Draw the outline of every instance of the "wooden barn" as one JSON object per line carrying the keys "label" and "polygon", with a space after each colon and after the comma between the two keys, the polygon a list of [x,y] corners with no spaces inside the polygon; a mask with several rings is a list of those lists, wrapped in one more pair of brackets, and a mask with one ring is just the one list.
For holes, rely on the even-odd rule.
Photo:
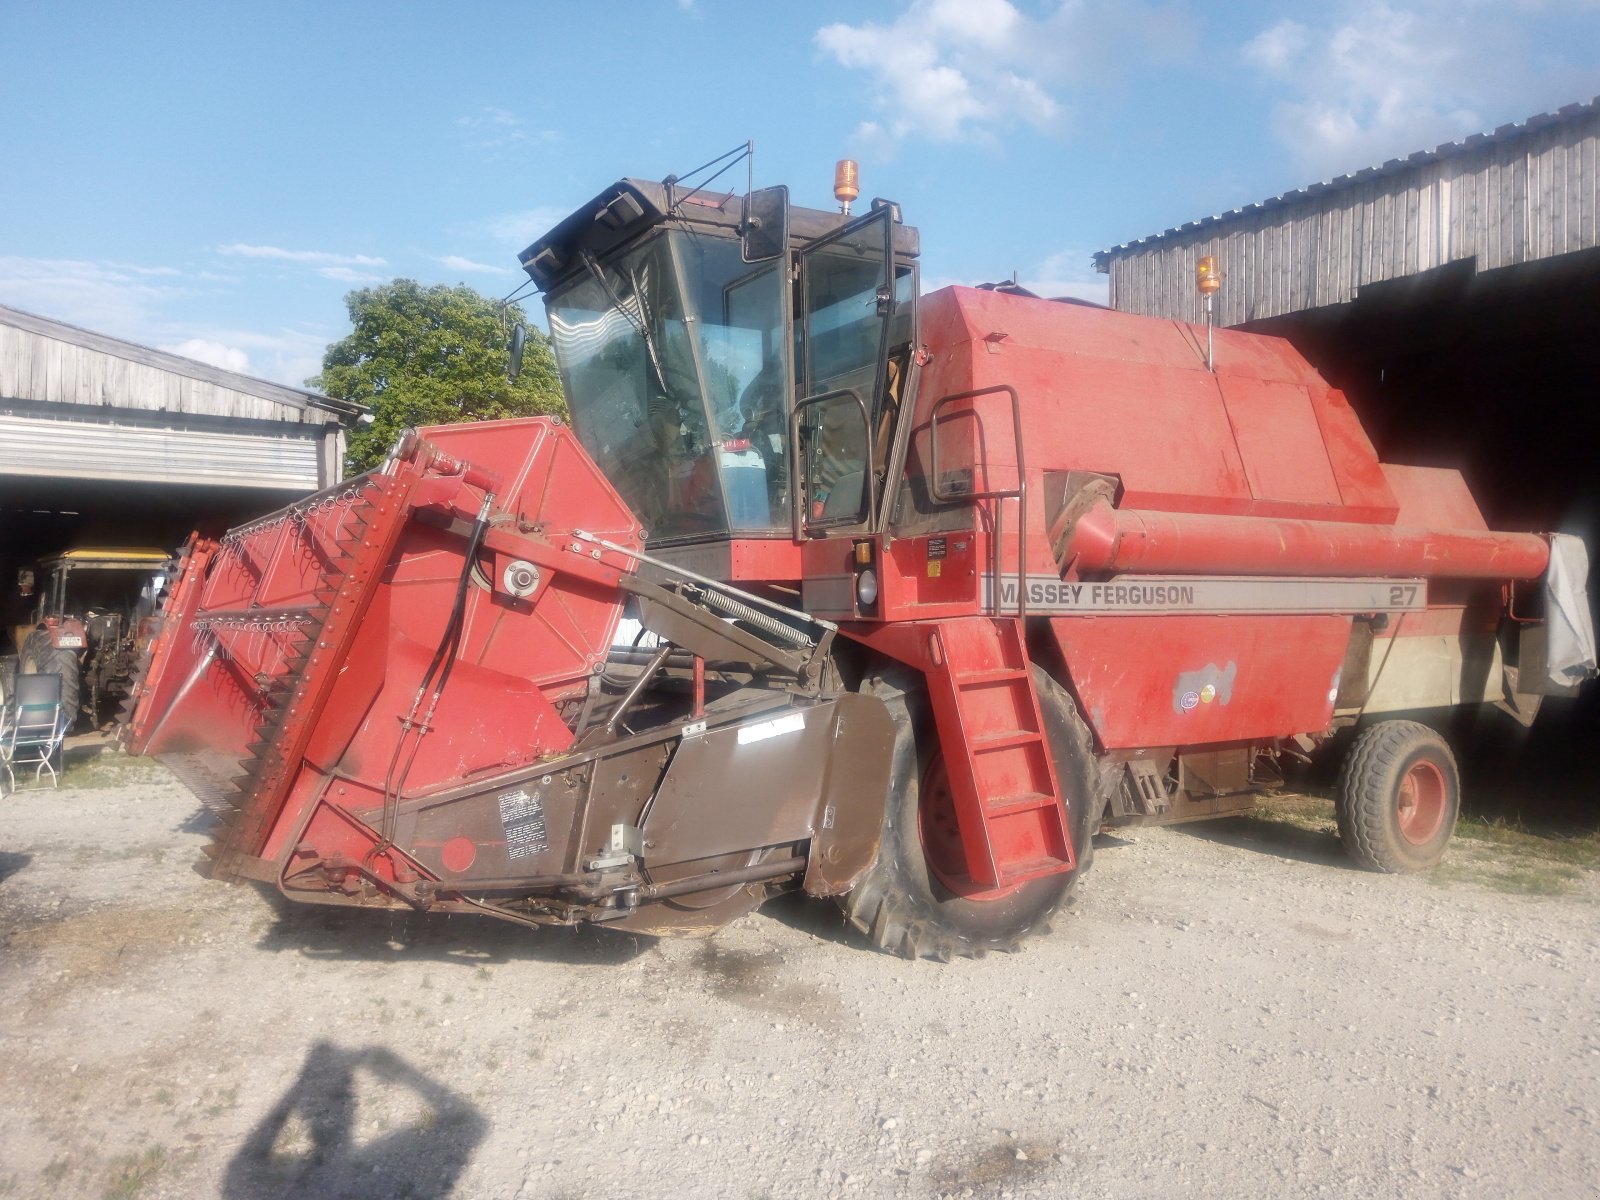
{"label": "wooden barn", "polygon": [[0,584],[9,600],[18,570],[44,555],[87,545],[176,547],[194,527],[219,532],[239,519],[273,509],[341,479],[346,425],[360,414],[356,407],[310,392],[257,379],[9,308],[0,307]]}
{"label": "wooden barn", "polygon": [[[1593,464],[1600,353],[1600,97],[1375,167],[1124,243],[1095,255],[1096,267],[1109,274],[1112,307],[1195,322],[1204,320],[1194,269],[1202,255],[1215,255],[1224,280],[1214,302],[1217,323],[1288,336],[1349,397],[1386,460],[1461,466],[1493,523],[1503,526],[1583,534],[1591,549],[1590,597],[1600,595],[1600,473]],[[1593,696],[1569,711],[1586,762],[1600,709]]]}

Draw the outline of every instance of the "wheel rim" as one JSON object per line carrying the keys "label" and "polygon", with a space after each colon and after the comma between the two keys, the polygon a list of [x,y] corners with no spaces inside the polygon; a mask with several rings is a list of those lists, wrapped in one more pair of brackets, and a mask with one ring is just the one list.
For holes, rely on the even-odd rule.
{"label": "wheel rim", "polygon": [[1435,838],[1443,825],[1447,806],[1447,785],[1443,773],[1437,765],[1425,758],[1411,764],[1402,778],[1397,797],[1397,814],[1400,833],[1405,840],[1414,845],[1424,845]]}
{"label": "wheel rim", "polygon": [[935,753],[924,774],[919,794],[918,821],[924,857],[930,873],[943,887],[960,897],[980,902],[994,902],[1008,897],[1025,885],[1017,884],[993,890],[972,880],[966,863],[965,850],[956,816],[954,797],[941,753]]}

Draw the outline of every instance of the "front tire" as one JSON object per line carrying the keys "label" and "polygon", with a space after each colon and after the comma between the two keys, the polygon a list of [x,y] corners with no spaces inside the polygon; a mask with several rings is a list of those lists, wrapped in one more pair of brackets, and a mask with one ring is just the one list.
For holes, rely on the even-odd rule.
{"label": "front tire", "polygon": [[1362,867],[1386,873],[1403,873],[1429,870],[1440,862],[1459,816],[1460,794],[1458,769],[1447,742],[1435,730],[1414,721],[1389,720],[1375,723],[1360,734],[1344,760],[1337,785],[1335,806],[1339,833],[1346,850]]}
{"label": "front tire", "polygon": [[1068,801],[1068,823],[1077,865],[1073,871],[1030,880],[992,900],[968,899],[959,894],[959,883],[950,879],[948,832],[941,838],[938,827],[953,825],[947,791],[941,792],[942,758],[931,713],[919,691],[909,693],[882,679],[863,687],[883,697],[896,723],[889,798],[877,861],[852,891],[839,900],[848,919],[880,949],[911,959],[928,956],[945,962],[956,956],[978,956],[990,950],[1013,950],[1021,938],[1038,929],[1067,899],[1092,861],[1092,824],[1100,809],[1092,737],[1065,690],[1036,665],[1033,676],[1058,777]]}

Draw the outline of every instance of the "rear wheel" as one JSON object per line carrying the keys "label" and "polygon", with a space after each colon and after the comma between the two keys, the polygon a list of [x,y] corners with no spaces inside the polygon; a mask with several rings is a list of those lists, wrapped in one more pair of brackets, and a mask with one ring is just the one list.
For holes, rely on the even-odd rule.
{"label": "rear wheel", "polygon": [[1092,861],[1092,813],[1098,815],[1097,777],[1091,736],[1065,691],[1036,666],[1035,682],[1058,777],[1068,800],[1068,822],[1077,864],[1073,871],[1035,879],[980,898],[966,872],[951,790],[930,712],[912,696],[885,683],[876,689],[883,696],[896,723],[889,799],[877,862],[841,902],[848,919],[880,948],[907,958],[973,956],[994,949],[1014,949],[1019,939],[1038,928],[1065,901]]}
{"label": "rear wheel", "polygon": [[1416,722],[1395,720],[1376,723],[1362,732],[1344,759],[1336,791],[1336,815],[1341,839],[1352,858],[1369,869],[1391,873],[1422,871],[1436,866],[1442,858],[1459,814],[1459,778],[1455,761],[1446,741],[1435,730]]}
{"label": "rear wheel", "polygon": [[51,647],[48,634],[36,630],[26,641],[21,660],[21,671],[25,674],[57,674],[62,680],[62,703],[69,717],[69,728],[77,721],[80,695],[80,670],[77,655],[73,650]]}

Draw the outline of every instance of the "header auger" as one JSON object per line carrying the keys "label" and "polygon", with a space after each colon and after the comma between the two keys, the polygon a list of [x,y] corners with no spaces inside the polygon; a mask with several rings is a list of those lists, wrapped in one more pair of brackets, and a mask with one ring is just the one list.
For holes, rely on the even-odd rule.
{"label": "header auger", "polygon": [[218,878],[265,880],[296,900],[486,914],[535,924],[601,922],[652,933],[708,931],[784,889],[832,897],[877,945],[915,958],[1006,948],[1042,923],[1083,874],[1101,825],[1192,820],[1245,808],[1337,729],[1362,721],[1337,800],[1347,845],[1369,867],[1409,871],[1437,863],[1453,828],[1460,795],[1450,748],[1411,713],[1489,703],[1530,721],[1543,694],[1570,694],[1595,666],[1581,542],[1489,530],[1457,472],[1380,464],[1349,406],[1285,341],[1221,330],[1206,349],[1200,330],[996,288],[917,294],[917,233],[883,200],[859,217],[792,207],[783,188],[730,197],[628,179],[605,190],[521,256],[545,300],[573,426],[544,418],[415,430],[378,470],[188,550],[126,730],[131,750],[160,756],[225,815],[212,852]]}

